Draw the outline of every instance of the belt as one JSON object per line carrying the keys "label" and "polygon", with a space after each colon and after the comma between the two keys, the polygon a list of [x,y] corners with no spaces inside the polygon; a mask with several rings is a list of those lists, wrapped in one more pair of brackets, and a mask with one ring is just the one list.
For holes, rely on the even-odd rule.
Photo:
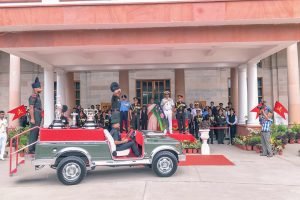
{"label": "belt", "polygon": [[129,112],[127,111],[119,111],[122,112]]}

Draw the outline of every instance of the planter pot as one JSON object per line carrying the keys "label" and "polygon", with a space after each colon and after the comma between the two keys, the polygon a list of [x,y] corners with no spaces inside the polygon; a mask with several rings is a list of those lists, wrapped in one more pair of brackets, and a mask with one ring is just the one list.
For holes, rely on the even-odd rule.
{"label": "planter pot", "polygon": [[206,155],[210,155],[210,149],[208,144],[207,141],[209,138],[209,133],[210,129],[200,129],[199,131],[201,140],[202,140],[201,150],[201,154]]}
{"label": "planter pot", "polygon": [[188,149],[187,153],[190,153],[188,154],[193,153],[193,149]]}
{"label": "planter pot", "polygon": [[250,145],[246,145],[246,150],[248,151],[252,151],[252,146]]}
{"label": "planter pot", "polygon": [[257,153],[261,152],[260,151],[258,147],[257,146],[253,146],[253,150]]}
{"label": "planter pot", "polygon": [[300,139],[298,139],[296,140],[299,145],[300,143]]}
{"label": "planter pot", "polygon": [[183,154],[186,154],[187,153],[187,149],[183,149]]}
{"label": "planter pot", "polygon": [[289,143],[290,141],[290,144],[294,144],[295,143],[295,139],[290,139]]}
{"label": "planter pot", "polygon": [[278,155],[282,155],[283,153],[283,151],[281,149],[279,152],[278,150]]}
{"label": "planter pot", "polygon": [[193,153],[195,154],[199,152],[198,151],[197,149],[193,149]]}
{"label": "planter pot", "polygon": [[242,150],[247,150],[246,146],[244,145],[242,145]]}

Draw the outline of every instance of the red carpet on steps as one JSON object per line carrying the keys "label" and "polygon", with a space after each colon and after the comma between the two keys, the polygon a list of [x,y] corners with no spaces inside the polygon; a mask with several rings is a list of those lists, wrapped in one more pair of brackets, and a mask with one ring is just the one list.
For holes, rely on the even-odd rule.
{"label": "red carpet on steps", "polygon": [[186,161],[182,162],[179,162],[179,166],[184,166],[201,165],[234,165],[234,163],[233,163],[224,156],[222,155],[196,155],[190,154],[192,155],[186,155]]}

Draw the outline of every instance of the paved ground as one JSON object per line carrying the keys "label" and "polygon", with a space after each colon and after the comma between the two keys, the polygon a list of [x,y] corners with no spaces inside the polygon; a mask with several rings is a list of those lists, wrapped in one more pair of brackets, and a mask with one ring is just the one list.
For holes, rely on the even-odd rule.
{"label": "paved ground", "polygon": [[300,144],[288,145],[284,152],[284,156],[276,156],[272,158],[262,157],[253,152],[243,151],[233,146],[213,144],[211,148],[213,154],[223,154],[228,158],[235,163],[235,166],[202,166],[180,167],[175,175],[169,178],[162,178],[156,177],[150,169],[140,167],[134,168],[125,167],[113,168],[98,168],[94,171],[88,174],[84,181],[80,185],[72,186],[64,186],[57,180],[55,171],[49,168],[42,169],[41,171],[34,171],[29,162],[20,168],[18,176],[8,177],[8,161],[0,161],[0,200],[28,199],[32,200],[49,199],[57,199],[61,200],[66,199],[105,199],[140,200],[144,199],[148,200],[153,199],[158,200],[177,199],[181,200],[186,199],[233,200],[235,199],[250,200],[300,200],[300,158],[297,153],[300,148]]}

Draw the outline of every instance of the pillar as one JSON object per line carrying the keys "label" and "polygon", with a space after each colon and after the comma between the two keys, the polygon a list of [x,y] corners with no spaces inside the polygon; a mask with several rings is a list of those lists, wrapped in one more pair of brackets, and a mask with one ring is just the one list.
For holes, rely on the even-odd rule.
{"label": "pillar", "polygon": [[66,89],[67,91],[66,84],[66,72],[64,70],[58,69],[57,71],[56,69],[57,81],[57,85],[56,92],[57,90],[57,95],[56,99],[57,103],[66,104]]}
{"label": "pillar", "polygon": [[230,80],[231,84],[231,101],[232,105],[235,110],[236,113],[238,113],[238,69],[236,68],[231,68],[230,72],[231,78]]}
{"label": "pillar", "polygon": [[44,127],[48,127],[52,122],[54,118],[54,71],[52,66],[44,66]]}
{"label": "pillar", "polygon": [[248,119],[247,124],[250,125],[259,125],[259,120],[255,118],[257,114],[254,112],[249,112],[258,105],[258,94],[257,75],[257,64],[256,62],[252,62],[247,64],[247,80],[248,102],[247,100],[248,108]]}
{"label": "pillar", "polygon": [[88,95],[88,87],[87,72],[81,72],[80,75],[80,101],[82,108],[88,108],[88,100],[87,100],[89,96]]}
{"label": "pillar", "polygon": [[[21,92],[20,83],[20,58],[16,56],[12,55],[10,55],[10,60],[9,79],[9,110],[11,110],[19,106],[20,106],[20,90]],[[19,120],[16,120],[12,121],[13,116],[11,113],[9,116],[9,127],[18,127],[19,125]]]}
{"label": "pillar", "polygon": [[298,54],[297,43],[295,43],[287,48],[287,52],[288,78],[288,106],[289,116],[288,120],[290,125],[296,123],[300,123],[300,98],[299,77],[299,73]]}
{"label": "pillar", "polygon": [[122,94],[123,94],[127,95],[128,99],[132,98],[133,97],[129,97],[129,70],[120,70],[119,73],[119,84],[122,90]]}
{"label": "pillar", "polygon": [[184,69],[175,69],[175,98],[177,98],[177,95],[183,95],[185,99],[185,73]]}
{"label": "pillar", "polygon": [[68,107],[68,109],[67,114],[70,115],[76,102],[75,101],[75,89],[74,74],[73,72],[69,72],[67,73],[66,74],[66,91],[65,95],[66,99],[66,104]]}
{"label": "pillar", "polygon": [[246,119],[245,117],[247,114],[247,75],[246,66],[245,64],[238,66],[238,112],[238,123],[240,124],[244,124],[246,123]]}

